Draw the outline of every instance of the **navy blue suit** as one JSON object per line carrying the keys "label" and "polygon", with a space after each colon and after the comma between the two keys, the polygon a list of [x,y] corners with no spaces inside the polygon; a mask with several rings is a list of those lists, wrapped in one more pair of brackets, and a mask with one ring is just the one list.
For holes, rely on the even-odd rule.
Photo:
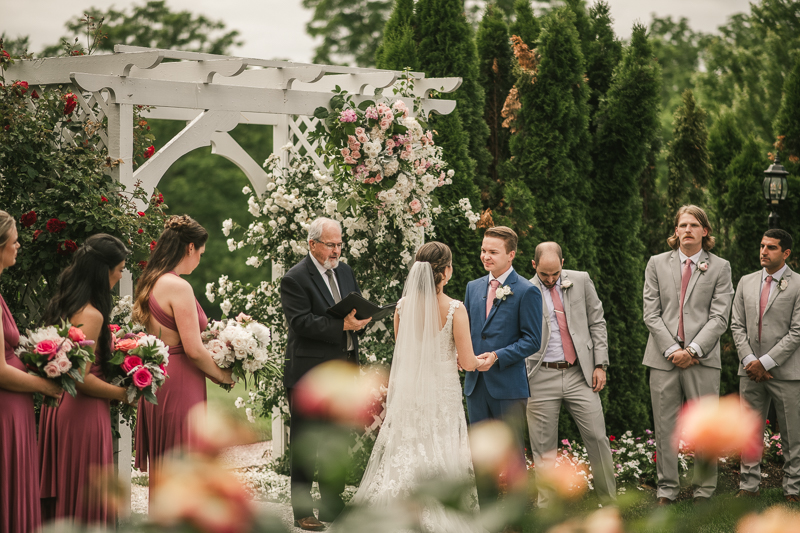
{"label": "navy blue suit", "polygon": [[539,350],[541,341],[542,296],[540,290],[513,270],[503,285],[511,288],[513,294],[506,297],[504,301],[496,300],[487,318],[486,313],[486,301],[489,285],[489,275],[468,283],[464,302],[469,318],[473,350],[476,355],[493,351],[498,355],[498,361],[486,372],[473,371],[466,373],[465,388],[470,424],[489,418],[504,418],[511,408],[521,407],[520,416],[523,416],[525,403],[530,394],[525,363],[525,359]]}

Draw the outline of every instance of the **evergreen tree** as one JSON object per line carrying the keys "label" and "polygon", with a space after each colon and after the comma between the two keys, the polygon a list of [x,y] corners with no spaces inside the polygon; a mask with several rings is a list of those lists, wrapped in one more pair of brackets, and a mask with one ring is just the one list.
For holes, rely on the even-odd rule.
{"label": "evergreen tree", "polygon": [[[606,94],[611,83],[613,72],[622,57],[622,43],[615,35],[612,27],[613,21],[610,15],[610,6],[604,1],[599,1],[590,8],[589,15],[591,26],[591,39],[587,45],[586,60],[586,72],[590,89],[589,106],[593,117],[597,111],[600,99]],[[593,123],[591,128],[597,127]]]}
{"label": "evergreen tree", "polygon": [[541,29],[539,22],[535,15],[531,6],[530,0],[516,0],[514,4],[515,20],[510,27],[510,34],[519,36],[531,49],[536,47]]}
{"label": "evergreen tree", "polygon": [[[532,193],[529,209],[533,212],[534,220],[516,220],[515,227],[520,233],[527,232],[525,250],[544,240],[554,240],[562,245],[567,267],[594,271],[594,232],[587,220],[587,206],[591,192],[587,185],[590,168],[587,100],[589,91],[584,79],[584,61],[578,34],[574,26],[575,16],[568,8],[559,8],[545,17],[538,47],[540,56],[530,52],[524,57],[518,53],[520,66],[516,84],[521,106],[515,120],[516,134],[512,135],[511,150],[518,177]],[[524,263],[532,258],[524,257]]]}
{"label": "evergreen tree", "polygon": [[[792,70],[786,79],[783,89],[783,95],[780,109],[774,123],[774,134],[778,141],[776,145],[781,157],[780,161],[790,173],[789,180],[789,195],[781,204],[778,209],[780,227],[790,232],[794,238],[800,240],[800,180],[800,55],[798,55]],[[788,260],[793,269],[797,269],[800,265],[800,253],[793,253]]]}
{"label": "evergreen tree", "polygon": [[402,70],[406,68],[418,70],[417,50],[413,25],[414,21],[414,7],[413,0],[396,0],[394,9],[384,29],[383,34],[384,38],[376,53],[376,68],[392,70]]}
{"label": "evergreen tree", "polygon": [[512,72],[512,54],[509,42],[508,28],[502,11],[495,5],[489,4],[479,27],[476,39],[479,57],[479,79],[486,96],[484,118],[489,128],[488,149],[492,158],[488,168],[488,177],[487,184],[481,187],[483,206],[494,209],[503,195],[499,172],[499,164],[509,159],[510,155],[508,144],[509,138],[509,131],[501,126],[503,121],[501,113],[507,96],[513,85]]}
{"label": "evergreen tree", "polygon": [[594,41],[592,23],[586,9],[586,0],[564,0],[564,4],[575,14],[574,25],[578,33],[582,53],[586,61],[589,55],[590,42]]}
{"label": "evergreen tree", "polygon": [[640,238],[643,244],[645,258],[661,253],[667,250],[664,225],[666,220],[665,210],[666,200],[658,188],[658,159],[661,152],[661,138],[659,137],[652,142],[647,155],[647,163],[639,178],[639,188],[642,201],[642,223],[640,229]]}
{"label": "evergreen tree", "polygon": [[640,176],[647,167],[651,147],[659,133],[660,68],[653,58],[653,53],[643,25],[635,24],[630,45],[623,53],[622,60],[596,116],[597,128],[593,146],[593,173],[592,224],[596,231],[598,264],[614,266],[599,270],[595,277],[598,294],[604,306],[608,335],[609,356],[615,383],[625,383],[604,399],[606,422],[611,432],[618,434],[627,430],[642,431],[649,427],[650,411],[648,407],[649,393],[641,360],[647,334],[642,317],[642,299],[644,264],[644,252],[639,233],[642,216],[642,202],[640,196]]}
{"label": "evergreen tree", "polygon": [[677,109],[674,116],[673,139],[669,144],[667,159],[669,183],[668,190],[669,211],[666,215],[671,218],[680,206],[689,203],[702,206],[704,202],[704,189],[708,184],[711,171],[707,146],[708,134],[705,123],[706,113],[696,103],[692,91],[688,90],[683,93],[683,105]]}
{"label": "evergreen tree", "polygon": [[708,147],[712,170],[709,183],[709,214],[716,237],[717,247],[724,257],[731,257],[728,248],[732,236],[731,232],[733,220],[727,219],[724,215],[730,212],[727,208],[728,178],[728,167],[742,149],[745,140],[737,127],[734,115],[729,112],[724,112],[717,119],[709,130]]}
{"label": "evergreen tree", "polygon": [[[436,140],[443,149],[445,159],[456,173],[451,187],[445,187],[439,195],[444,205],[451,205],[461,198],[468,198],[476,210],[481,206],[479,189],[476,185],[486,174],[490,158],[487,146],[489,130],[483,118],[485,103],[483,89],[478,81],[478,59],[473,30],[465,16],[463,0],[420,0],[417,5],[416,17],[419,69],[429,77],[462,77],[462,85],[455,93],[444,96],[457,102],[456,110],[449,115],[434,115],[430,117],[430,128],[438,132]],[[454,259],[454,279],[449,283],[454,294],[463,294],[468,281],[484,274],[479,262],[480,238],[476,233],[439,220],[437,236],[452,248]]]}

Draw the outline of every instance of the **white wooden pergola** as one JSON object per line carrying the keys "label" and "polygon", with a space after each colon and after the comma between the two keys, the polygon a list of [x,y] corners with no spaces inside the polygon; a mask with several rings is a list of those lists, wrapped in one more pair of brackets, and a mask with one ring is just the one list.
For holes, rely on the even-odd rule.
{"label": "white wooden pergola", "polygon": [[[6,81],[23,80],[34,86],[71,85],[79,104],[72,121],[108,122],[98,134],[111,159],[121,163],[110,170],[113,178],[130,190],[137,181],[150,195],[171,165],[182,156],[197,148],[211,146],[212,152],[231,160],[247,176],[255,192],[262,195],[270,179],[261,166],[229,134],[239,123],[273,127],[273,153],[283,156],[283,165],[288,164],[288,153],[279,149],[289,143],[313,158],[322,171],[326,167],[306,135],[317,125],[312,113],[318,107],[328,107],[333,90],[337,85],[352,94],[356,103],[374,98],[375,90],[391,87],[404,73],[396,71],[310,64],[118,45],[113,54],[18,61],[6,70]],[[187,126],[134,172],[132,167],[133,151],[134,106],[150,107],[143,115],[149,118],[185,121]],[[461,78],[425,78],[423,73],[411,73],[415,80],[412,97],[401,98],[410,110],[414,109],[414,98],[419,98],[426,112],[448,114],[456,108],[454,100],[428,99],[431,91],[446,93],[456,90],[461,82]],[[121,424],[121,437],[115,446],[115,458],[121,478],[130,483],[131,429]],[[273,422],[273,449],[275,457],[282,455],[286,445],[286,431],[278,413]],[[134,286],[129,272],[120,283],[121,295],[132,295]]]}

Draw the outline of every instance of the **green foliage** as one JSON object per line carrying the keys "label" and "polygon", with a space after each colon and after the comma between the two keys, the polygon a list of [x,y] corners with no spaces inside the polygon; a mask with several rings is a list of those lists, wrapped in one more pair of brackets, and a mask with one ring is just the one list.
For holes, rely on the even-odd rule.
{"label": "green foliage", "polygon": [[673,139],[668,145],[667,163],[669,174],[668,196],[669,208],[668,217],[672,217],[680,206],[686,204],[705,205],[705,188],[708,184],[711,173],[707,146],[708,134],[706,127],[706,112],[696,104],[692,91],[686,90],[683,95],[683,105],[677,109],[674,116]]}
{"label": "green foliage", "polygon": [[665,210],[666,201],[665,197],[658,188],[658,160],[661,150],[661,138],[656,138],[651,144],[647,157],[647,163],[639,178],[640,195],[642,199],[642,223],[640,229],[640,238],[644,247],[644,258],[666,251],[667,247],[664,236],[669,232],[665,228],[666,215]]}
{"label": "green foliage", "polygon": [[384,40],[376,51],[375,64],[377,68],[393,70],[402,70],[408,68],[412,70],[418,70],[417,48],[414,31],[414,9],[413,0],[396,0],[394,9],[383,31]]}
{"label": "green foliage", "polygon": [[600,1],[590,6],[589,17],[591,25],[591,40],[587,43],[585,52],[586,72],[590,89],[589,106],[593,118],[592,129],[597,128],[594,116],[598,109],[600,100],[607,92],[611,84],[613,72],[622,57],[622,43],[614,34],[612,26],[613,21],[610,14],[610,6],[605,1]]}
{"label": "green foliage", "polygon": [[516,0],[514,4],[514,11],[516,15],[514,22],[510,26],[509,31],[511,35],[516,35],[522,39],[531,49],[535,48],[538,42],[541,29],[540,24],[533,12],[531,5],[530,0]]}
{"label": "green foliage", "polygon": [[[593,191],[587,185],[591,162],[589,157],[588,106],[589,89],[584,79],[584,62],[577,31],[574,26],[574,13],[563,7],[545,17],[538,49],[541,55],[536,75],[519,68],[516,84],[522,106],[517,117],[518,132],[511,137],[511,150],[517,175],[532,194],[529,210],[535,215],[533,220],[524,219],[516,212],[508,213],[516,229],[527,234],[523,249],[530,250],[542,240],[556,240],[563,248],[567,268],[594,270],[594,232],[587,220],[587,205]],[[522,262],[527,263],[532,257],[525,257]]]}
{"label": "green foliage", "polygon": [[796,165],[800,156],[800,55],[798,55],[791,71],[786,78],[782,93],[781,105],[773,126],[774,137],[779,139],[781,146],[779,147],[785,164]]}
{"label": "green foliage", "polygon": [[[68,87],[28,88],[27,83],[5,80],[0,90],[0,195],[3,208],[19,221],[19,241],[22,246],[16,265],[1,277],[0,289],[20,328],[29,327],[38,320],[40,311],[52,295],[59,272],[69,264],[71,254],[92,234],[106,233],[120,237],[134,253],[127,260],[128,268],[136,275],[141,271],[138,262],[147,258],[151,241],[157,238],[163,225],[165,207],[158,195],[148,198],[140,188],[125,192],[110,176],[111,169],[121,163],[110,159],[98,133],[104,124],[83,120],[76,110],[78,97]],[[137,153],[141,154],[143,144],[149,144],[152,135],[138,125],[134,132]],[[150,206],[147,211],[140,214],[133,202],[135,198]],[[133,162],[134,166],[144,160],[141,156]]]}
{"label": "green foliage", "polygon": [[392,0],[358,0],[354,1],[336,0],[303,0],[302,6],[313,11],[313,18],[306,26],[306,32],[314,38],[322,37],[322,41],[316,49],[313,62],[323,64],[343,64],[369,67],[374,65],[375,53],[381,40],[382,31],[392,8]]}
{"label": "green foliage", "polygon": [[640,176],[646,168],[650,148],[658,135],[660,68],[653,58],[645,26],[634,25],[630,46],[626,48],[606,94],[595,117],[597,128],[592,149],[594,164],[592,177],[593,189],[591,221],[596,233],[598,264],[614,267],[600,269],[594,278],[600,299],[604,306],[608,335],[609,356],[611,363],[610,378],[617,382],[616,375],[624,376],[625,386],[614,389],[604,400],[607,425],[612,433],[620,434],[627,430],[642,431],[648,427],[650,416],[648,405],[649,393],[641,360],[647,333],[642,320],[642,290],[644,267],[642,244],[638,236],[642,217],[642,202],[640,196]]}
{"label": "green foliage", "polygon": [[729,219],[724,216],[726,213],[735,217],[739,214],[729,210],[727,205],[728,185],[728,167],[742,149],[745,139],[736,126],[733,114],[728,111],[723,111],[709,130],[708,147],[712,171],[709,183],[709,214],[717,241],[717,248],[727,251],[732,235],[732,224],[736,219]]}
{"label": "green foliage", "polygon": [[[213,21],[201,15],[197,16],[188,11],[172,12],[163,0],[150,0],[145,3],[131,6],[130,10],[118,10],[112,7],[105,11],[91,7],[83,17],[74,17],[65,24],[70,35],[61,39],[64,44],[79,53],[73,55],[83,55],[82,39],[87,38],[87,48],[93,48],[92,25],[102,24],[102,31],[106,37],[98,40],[96,49],[112,51],[115,45],[120,44],[145,47],[173,49],[202,52],[214,54],[225,54],[233,47],[239,46],[243,43],[238,40],[239,32],[234,30],[226,31],[223,21]],[[42,53],[43,57],[59,55],[62,45],[47,46]]]}
{"label": "green foliage", "polygon": [[493,4],[489,4],[479,27],[476,40],[479,58],[479,80],[486,96],[484,118],[489,128],[488,148],[492,158],[488,168],[488,178],[482,192],[483,207],[494,207],[504,198],[500,177],[499,166],[510,158],[509,145],[509,131],[502,127],[503,118],[501,114],[506,98],[513,85],[512,68],[512,54],[509,44],[508,28],[501,10]]}

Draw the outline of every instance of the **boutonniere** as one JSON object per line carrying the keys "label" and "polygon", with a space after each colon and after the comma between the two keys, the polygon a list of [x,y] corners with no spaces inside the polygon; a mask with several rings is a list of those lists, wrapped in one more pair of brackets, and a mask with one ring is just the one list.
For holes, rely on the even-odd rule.
{"label": "boutonniere", "polygon": [[507,297],[513,295],[512,289],[508,286],[500,286],[496,291],[495,300],[500,301],[505,301]]}
{"label": "boutonniere", "polygon": [[785,291],[788,286],[788,280],[784,278],[783,278],[778,281],[778,286],[780,291]]}
{"label": "boutonniere", "polygon": [[562,279],[561,286],[562,290],[566,290],[572,287],[573,286],[573,282],[571,280],[567,279]]}
{"label": "boutonniere", "polygon": [[701,273],[701,274],[706,272],[708,270],[709,266],[708,262],[704,260],[699,263],[698,262],[697,268]]}

